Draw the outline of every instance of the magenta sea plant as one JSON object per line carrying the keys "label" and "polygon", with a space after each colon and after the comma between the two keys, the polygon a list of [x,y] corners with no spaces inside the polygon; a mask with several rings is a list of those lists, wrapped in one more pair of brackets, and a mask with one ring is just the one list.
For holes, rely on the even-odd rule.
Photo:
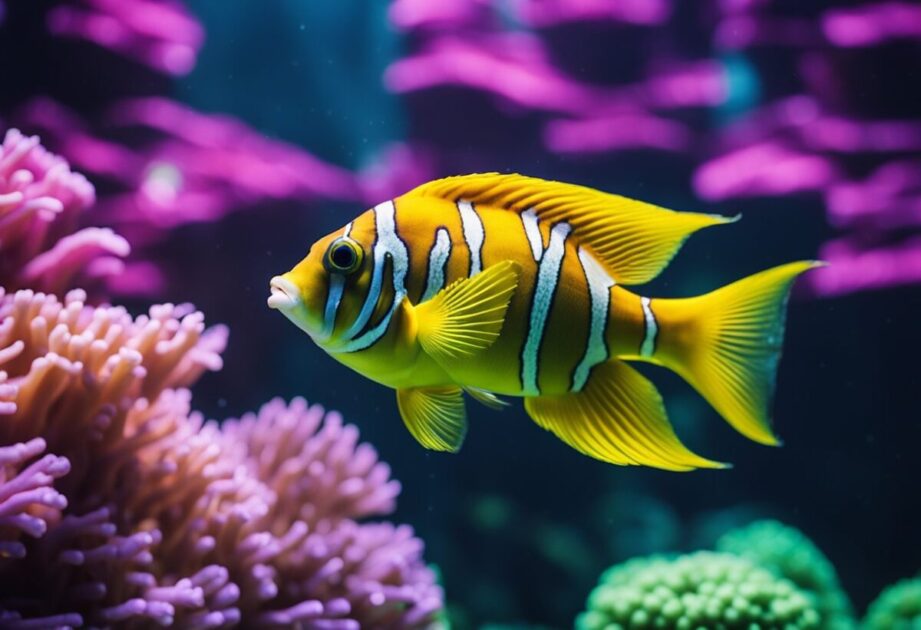
{"label": "magenta sea plant", "polygon": [[[921,118],[909,107],[887,112],[880,104],[879,91],[892,92],[889,103],[911,103],[887,60],[894,49],[916,52],[921,38],[921,6],[898,0],[867,0],[848,7],[804,6],[767,0],[717,0],[695,3],[583,0],[488,0],[437,2],[392,0],[389,16],[395,28],[411,34],[406,55],[391,64],[384,75],[385,85],[396,94],[414,94],[444,87],[492,96],[497,118],[528,118],[541,126],[544,149],[550,153],[604,158],[638,151],[685,156],[698,167],[687,175],[702,202],[728,201],[745,197],[806,197],[817,208],[825,208],[827,221],[839,234],[823,245],[816,256],[832,263],[805,280],[816,295],[825,296],[921,282],[921,188],[918,184]],[[638,59],[630,70],[604,80],[573,61],[587,59],[579,34],[585,31],[590,46],[599,46],[598,29],[607,29],[616,45],[596,51],[595,59]],[[674,36],[676,26],[691,17],[698,40]],[[884,69],[870,74],[871,86],[861,68]]]}
{"label": "magenta sea plant", "polygon": [[[230,115],[202,112],[166,97],[168,81],[187,74],[193,69],[205,38],[205,29],[183,0],[69,0],[36,6],[30,11],[43,15],[47,34],[52,38],[81,42],[69,48],[79,55],[90,53],[95,63],[114,64],[113,80],[103,92],[104,102],[79,112],[38,93],[3,113],[7,122],[41,134],[47,147],[67,156],[70,163],[98,183],[99,199],[70,204],[73,208],[92,206],[90,213],[81,215],[89,224],[110,227],[115,233],[95,229],[68,239],[62,246],[69,248],[35,262],[30,270],[0,263],[0,267],[15,267],[28,277],[45,273],[44,282],[2,283],[9,289],[22,286],[59,292],[71,279],[44,266],[60,267],[58,259],[67,254],[73,268],[93,277],[77,283],[94,295],[101,286],[108,295],[150,298],[163,294],[171,280],[156,250],[159,243],[185,224],[216,222],[234,212],[277,204],[330,199],[369,204],[398,194],[432,177],[429,154],[421,147],[398,143],[383,148],[356,171],[326,162],[301,147],[270,138]],[[163,75],[158,81],[133,81],[124,70],[132,65]],[[66,219],[55,222],[56,229],[65,234],[73,232]],[[18,12],[14,31],[28,11]],[[4,17],[4,2],[0,0],[0,23]],[[96,74],[109,75],[104,69],[96,68]],[[101,247],[111,255],[98,255]]]}
{"label": "magenta sea plant", "polygon": [[[228,331],[221,325],[206,329],[203,315],[188,305],[162,304],[135,318],[119,306],[90,306],[82,289],[54,294],[75,279],[72,274],[48,292],[0,289],[0,627],[9,628],[99,626],[146,627],[152,624],[188,628],[292,626],[333,629],[430,627],[442,604],[442,593],[422,559],[423,545],[408,526],[357,520],[391,513],[400,488],[370,445],[359,444],[358,431],[335,414],[301,400],[268,402],[259,412],[219,424],[191,411],[189,386],[206,371],[220,369]],[[38,142],[10,132],[12,146],[26,143],[31,160],[5,153],[2,197],[13,210],[0,216],[6,237],[15,218],[17,240],[3,240],[4,283],[14,288],[35,279],[22,272],[69,236],[52,239],[65,207],[76,214],[92,202],[92,187],[61,159],[41,151]],[[19,245],[31,238],[42,245],[26,250]],[[67,273],[70,264],[48,267]]]}
{"label": "magenta sea plant", "polygon": [[[99,129],[63,105],[46,98],[33,99],[19,109],[17,120],[30,128],[37,129],[78,168],[106,186],[107,193],[99,197],[88,216],[92,220],[110,226],[130,240],[135,252],[105,284],[112,294],[156,296],[169,283],[155,263],[153,246],[165,239],[173,229],[186,224],[217,222],[234,212],[282,201],[308,202],[323,198],[359,203],[374,203],[402,192],[431,177],[430,157],[415,147],[399,143],[391,145],[363,170],[354,172],[326,162],[299,147],[268,138],[231,116],[203,113],[164,97],[119,100],[110,106]],[[79,205],[90,206],[92,199]],[[138,139],[124,142],[126,136]]]}
{"label": "magenta sea plant", "polygon": [[60,36],[84,40],[134,60],[159,72],[171,75],[186,75],[193,69],[205,35],[203,27],[189,12],[183,3],[175,0],[79,0],[73,3],[57,6],[48,14],[47,25],[51,32]]}
{"label": "magenta sea plant", "polygon": [[829,224],[839,233],[820,248],[819,257],[831,263],[806,280],[816,294],[825,296],[921,282],[920,187],[918,183],[921,119],[911,108],[901,114],[879,110],[878,100],[867,102],[866,94],[884,91],[893,94],[892,102],[902,101],[899,79],[877,79],[872,89],[849,78],[861,74],[847,68],[886,67],[885,46],[915,46],[921,41],[921,9],[913,4],[895,1],[864,2],[853,7],[813,8],[812,12],[790,11],[783,4],[764,1],[727,0],[713,36],[715,48],[738,53],[771,49],[772,71],[785,61],[802,81],[799,94],[766,94],[768,102],[713,135],[711,158],[699,167],[693,178],[696,191],[706,200],[803,195],[822,200]]}

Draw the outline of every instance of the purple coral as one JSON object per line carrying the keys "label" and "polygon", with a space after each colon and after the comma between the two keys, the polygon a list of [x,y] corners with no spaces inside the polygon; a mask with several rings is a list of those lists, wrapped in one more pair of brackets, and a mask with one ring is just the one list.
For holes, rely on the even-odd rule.
{"label": "purple coral", "polygon": [[326,414],[319,406],[308,406],[303,399],[295,399],[289,406],[277,398],[267,404],[256,414],[248,414],[237,420],[226,420],[221,426],[225,448],[256,477],[267,482],[280,499],[271,518],[285,521],[302,520],[309,524],[325,521],[335,522],[392,512],[400,489],[399,483],[390,479],[390,467],[378,461],[374,448],[367,444],[359,444],[357,427],[343,424],[341,416],[334,412]]}
{"label": "purple coral", "polygon": [[[389,467],[379,462],[372,446],[358,443],[357,428],[343,424],[340,416],[296,398],[289,406],[276,398],[256,413],[221,424],[224,448],[271,491],[272,500],[259,523],[264,532],[284,532],[267,546],[247,544],[227,552],[238,557],[242,549],[252,548],[260,563],[269,567],[260,590],[277,591],[276,597],[260,606],[255,618],[265,623],[288,624],[301,620],[330,619],[331,627],[422,627],[441,607],[441,592],[431,572],[421,562],[422,544],[407,526],[396,527],[388,523],[357,524],[353,519],[392,512],[400,486],[390,479]],[[265,550],[278,547],[278,554],[269,559]]]}
{"label": "purple coral", "polygon": [[52,526],[60,520],[62,511],[67,505],[66,498],[53,487],[54,480],[68,474],[70,467],[67,459],[48,454],[33,463],[26,464],[46,450],[46,444],[42,438],[35,438],[27,442],[0,448],[0,558],[23,558],[26,553],[26,547],[19,539],[24,535],[37,539],[46,533],[50,522]]}
{"label": "purple coral", "polygon": [[[0,605],[9,623],[22,616],[22,624],[73,624],[116,620],[132,600],[144,594],[134,581],[155,562],[152,551],[162,536],[157,528],[136,521],[120,510],[138,464],[138,450],[164,426],[152,409],[163,409],[169,400],[163,389],[191,383],[205,370],[218,368],[226,334],[222,328],[205,330],[200,313],[169,305],[151,308],[150,315],[132,319],[122,307],[87,308],[83,291],[71,291],[63,302],[51,295],[24,290],[0,298],[0,354],[4,421],[0,433],[9,472],[1,491],[18,494],[4,505],[12,510],[18,501],[32,500],[43,507],[29,506],[28,514],[41,520],[29,522],[22,513],[6,515],[21,526],[19,535],[7,528],[4,542],[15,558],[0,565],[3,600]],[[151,600],[142,614],[159,619],[169,618],[169,608]],[[25,461],[46,449],[50,454],[30,465]]]}
{"label": "purple coral", "polygon": [[[441,591],[421,559],[422,545],[409,528],[382,523],[358,524],[353,519],[392,512],[399,487],[370,446],[358,443],[357,429],[303,401],[269,403],[258,414],[226,422],[226,429],[190,413],[190,393],[184,388],[208,369],[220,369],[226,330],[204,328],[202,315],[185,306],[162,305],[135,319],[119,307],[86,307],[82,292],[72,291],[63,302],[52,296],[25,290],[0,298],[3,422],[0,455],[0,545],[9,559],[0,564],[4,623],[144,623],[198,627],[286,625],[297,622],[332,628],[425,626],[441,606]],[[52,454],[29,463],[46,449]]]}
{"label": "purple coral", "polygon": [[119,259],[129,253],[128,242],[109,229],[89,227],[76,231],[81,215],[95,200],[94,187],[81,175],[71,171],[66,161],[44,149],[37,138],[25,136],[15,129],[10,129],[0,147],[0,247],[4,251],[0,263],[0,286],[12,289],[28,286],[44,291],[60,293],[78,282],[86,283],[119,272],[122,267]]}

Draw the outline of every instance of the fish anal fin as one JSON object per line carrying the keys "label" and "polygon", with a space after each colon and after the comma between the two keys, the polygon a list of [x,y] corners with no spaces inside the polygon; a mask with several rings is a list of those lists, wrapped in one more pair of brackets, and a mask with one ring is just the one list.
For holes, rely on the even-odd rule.
{"label": "fish anal fin", "polygon": [[462,390],[455,386],[442,387],[401,389],[397,390],[397,398],[398,408],[405,425],[416,440],[425,448],[437,451],[458,452],[466,434],[467,425]]}
{"label": "fish anal fin", "polygon": [[720,468],[726,465],[697,456],[680,442],[667,418],[661,397],[653,384],[633,368],[618,359],[595,366],[583,391],[563,395],[526,398],[525,410],[538,425],[552,432],[579,452],[602,461],[619,465],[642,465],[676,471],[685,471],[697,468]]}
{"label": "fish anal fin", "polygon": [[618,284],[635,285],[650,281],[661,272],[692,233],[705,227],[731,222],[737,219],[707,214],[673,211],[643,202],[581,186],[511,174],[485,173],[445,178],[424,184],[409,192],[405,196],[429,196],[453,200],[462,199],[484,206],[491,206],[521,213],[530,209],[536,213],[538,220],[553,223],[564,221],[570,224],[574,238],[594,254]]}
{"label": "fish anal fin", "polygon": [[510,403],[500,398],[493,393],[483,389],[475,387],[465,387],[464,389],[473,399],[487,407],[496,410],[502,410],[509,406]]}
{"label": "fish anal fin", "polygon": [[424,351],[437,361],[442,362],[470,356],[490,346],[498,336],[504,322],[507,307],[518,282],[519,265],[512,261],[503,261],[490,266],[475,276],[458,280],[438,293],[431,299],[415,307],[418,340]]}

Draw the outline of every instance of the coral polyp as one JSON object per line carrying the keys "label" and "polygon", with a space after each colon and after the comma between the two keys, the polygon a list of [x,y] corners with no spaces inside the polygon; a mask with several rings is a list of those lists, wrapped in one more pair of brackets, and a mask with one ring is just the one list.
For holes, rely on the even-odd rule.
{"label": "coral polyp", "polygon": [[578,618],[576,625],[580,630],[609,630],[613,628],[656,628],[682,630],[705,628],[724,630],[759,628],[766,630],[802,630],[820,628],[820,616],[808,598],[790,582],[780,578],[744,559],[733,555],[702,551],[677,558],[655,557],[636,559],[614,567],[603,575],[599,584],[589,597],[588,610]]}

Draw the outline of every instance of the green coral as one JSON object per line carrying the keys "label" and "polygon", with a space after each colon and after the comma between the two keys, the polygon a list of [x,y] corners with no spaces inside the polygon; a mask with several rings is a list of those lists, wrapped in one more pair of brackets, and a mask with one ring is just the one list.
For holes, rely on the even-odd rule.
{"label": "green coral", "polygon": [[776,575],[790,580],[813,601],[822,618],[822,628],[826,630],[850,630],[856,626],[850,602],[841,587],[835,567],[805,534],[794,528],[775,521],[756,521],[750,525],[731,531],[716,542],[716,550],[746,558]]}
{"label": "green coral", "polygon": [[878,598],[870,605],[863,625],[866,630],[916,630],[921,628],[921,578],[914,578],[901,581],[884,589]]}
{"label": "green coral", "polygon": [[629,629],[696,630],[703,628],[714,630],[756,629],[761,630],[803,630],[821,627],[819,614],[810,600],[789,581],[779,577],[741,557],[730,554],[703,551],[674,558],[656,556],[631,560],[608,570],[589,597],[588,610],[578,617],[576,625],[579,630],[625,630]]}
{"label": "green coral", "polygon": [[825,630],[850,630],[856,626],[851,605],[841,586],[834,567],[824,554],[801,531],[772,520],[756,522],[726,534],[717,541],[716,550],[743,557],[781,577],[791,581],[812,600],[821,617],[821,627]]}

